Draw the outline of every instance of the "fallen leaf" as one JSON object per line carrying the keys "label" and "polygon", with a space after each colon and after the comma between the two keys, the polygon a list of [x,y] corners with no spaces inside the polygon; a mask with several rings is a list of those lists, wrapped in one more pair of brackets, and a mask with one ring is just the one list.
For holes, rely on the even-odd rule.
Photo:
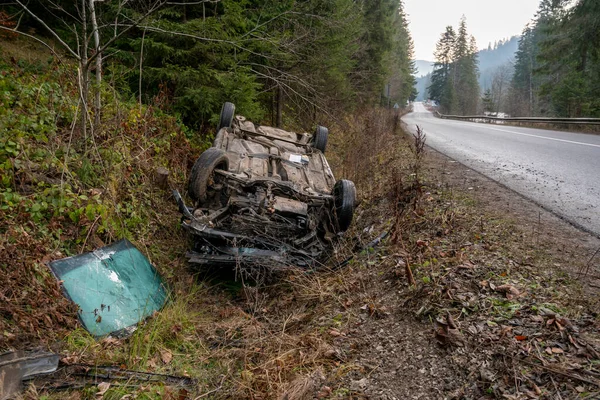
{"label": "fallen leaf", "polygon": [[107,392],[110,387],[110,383],[108,382],[102,382],[98,384],[98,392],[95,393],[96,397],[103,397],[103,395]]}
{"label": "fallen leaf", "polygon": [[157,361],[156,356],[148,360],[146,364],[148,368],[152,369],[153,370],[157,368]]}
{"label": "fallen leaf", "polygon": [[496,287],[496,289],[494,290],[505,293],[506,298],[510,300],[519,296],[520,294],[519,290],[513,286],[511,285],[503,285]]}
{"label": "fallen leaf", "polygon": [[546,353],[552,355],[553,353],[551,348],[549,347],[548,346],[545,350]]}
{"label": "fallen leaf", "polygon": [[465,261],[465,262],[457,267],[460,269],[474,269],[475,267],[475,266],[472,262],[468,261]]}
{"label": "fallen leaf", "polygon": [[76,355],[69,355],[71,356],[67,356],[60,359],[61,363],[68,365],[76,364],[79,363],[80,359],[80,356]]}
{"label": "fallen leaf", "polygon": [[171,332],[173,335],[177,335],[178,333],[182,331],[182,326],[179,324],[174,324],[171,328]]}
{"label": "fallen leaf", "polygon": [[557,354],[562,354],[565,352],[562,349],[558,348],[552,348],[551,351],[552,353]]}
{"label": "fallen leaf", "polygon": [[327,386],[323,386],[319,391],[317,394],[317,396],[319,399],[323,398],[327,398],[331,396],[332,390],[331,388]]}
{"label": "fallen leaf", "polygon": [[510,326],[501,325],[500,337],[504,337],[506,336],[511,332],[513,328]]}
{"label": "fallen leaf", "polygon": [[164,364],[169,364],[171,361],[173,357],[172,353],[170,351],[166,350],[162,350],[160,351],[161,355],[161,358]]}
{"label": "fallen leaf", "polygon": [[338,330],[334,329],[333,329],[329,331],[329,334],[332,336],[337,337],[341,336],[341,334]]}
{"label": "fallen leaf", "polygon": [[544,318],[541,316],[537,315],[533,315],[529,317],[533,322],[542,323],[544,322]]}
{"label": "fallen leaf", "polygon": [[113,337],[109,336],[105,338],[99,343],[105,348],[121,345],[121,341]]}
{"label": "fallen leaf", "polygon": [[181,388],[183,389],[179,389],[178,394],[177,400],[185,400],[189,398],[189,394],[190,394],[187,389]]}

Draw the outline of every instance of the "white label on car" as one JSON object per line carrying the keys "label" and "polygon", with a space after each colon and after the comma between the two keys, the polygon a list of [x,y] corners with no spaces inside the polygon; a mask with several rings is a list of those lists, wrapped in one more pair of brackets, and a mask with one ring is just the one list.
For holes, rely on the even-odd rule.
{"label": "white label on car", "polygon": [[302,161],[302,157],[301,155],[291,154],[290,153],[289,160],[296,163],[301,163]]}

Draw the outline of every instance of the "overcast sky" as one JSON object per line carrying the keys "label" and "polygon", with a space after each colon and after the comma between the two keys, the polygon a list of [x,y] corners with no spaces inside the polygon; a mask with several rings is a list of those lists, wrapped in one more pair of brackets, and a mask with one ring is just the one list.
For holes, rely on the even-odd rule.
{"label": "overcast sky", "polygon": [[468,32],[474,35],[480,48],[487,48],[488,44],[497,40],[520,34],[525,26],[534,16],[541,0],[404,0],[405,10],[408,15],[411,33],[415,46],[415,58],[430,61],[434,60],[433,52],[437,41],[447,25],[451,25],[456,28],[462,15],[466,15]]}

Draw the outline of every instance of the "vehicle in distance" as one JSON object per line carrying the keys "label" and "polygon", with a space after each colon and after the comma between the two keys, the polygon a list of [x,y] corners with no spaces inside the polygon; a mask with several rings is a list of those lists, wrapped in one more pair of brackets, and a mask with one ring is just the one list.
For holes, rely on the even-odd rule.
{"label": "vehicle in distance", "polygon": [[356,195],[355,185],[349,180],[336,180],[324,155],[328,137],[328,129],[318,126],[313,134],[289,132],[278,128],[256,125],[241,116],[235,116],[235,105],[226,102],[222,108],[216,136],[212,147],[203,152],[194,164],[189,177],[188,193],[194,203],[190,209],[186,206],[178,192],[173,192],[183,215],[182,226],[192,235],[193,249],[188,253],[189,263],[205,265],[257,265],[272,268],[287,268],[291,266],[314,268],[322,266],[339,236],[349,228],[353,217]]}

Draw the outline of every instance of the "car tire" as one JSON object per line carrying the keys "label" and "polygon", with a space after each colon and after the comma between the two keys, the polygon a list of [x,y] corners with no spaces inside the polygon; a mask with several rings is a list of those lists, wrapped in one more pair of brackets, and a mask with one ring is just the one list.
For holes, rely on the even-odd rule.
{"label": "car tire", "polygon": [[348,229],[352,221],[356,198],[356,189],[354,183],[349,180],[342,179],[335,183],[333,191],[335,207],[334,213],[335,217],[336,229],[337,232],[343,232]]}
{"label": "car tire", "polygon": [[196,161],[191,171],[188,188],[189,196],[196,202],[201,204],[207,201],[207,193],[208,187],[212,184],[212,180],[214,176],[214,170],[219,169],[227,171],[229,166],[229,161],[224,151],[216,148],[209,148],[201,154],[199,158]]}
{"label": "car tire", "polygon": [[313,147],[319,150],[324,154],[325,152],[328,140],[328,128],[318,125],[314,133],[312,147]]}
{"label": "car tire", "polygon": [[233,120],[235,113],[235,105],[230,102],[225,102],[223,105],[221,110],[219,123],[217,127],[217,132],[224,128],[231,128]]}

